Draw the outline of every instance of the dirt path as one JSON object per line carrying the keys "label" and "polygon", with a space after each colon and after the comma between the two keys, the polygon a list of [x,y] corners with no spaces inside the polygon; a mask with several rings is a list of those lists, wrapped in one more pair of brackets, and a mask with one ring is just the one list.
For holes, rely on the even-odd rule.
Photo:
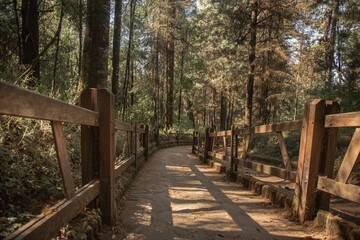
{"label": "dirt path", "polygon": [[118,206],[119,211],[118,224],[113,230],[117,234],[112,234],[109,228],[102,239],[152,239],[156,240],[165,239],[278,239],[323,239],[324,235],[287,220],[284,216],[284,210],[272,206],[259,197],[248,191],[242,189],[240,185],[227,181],[224,175],[217,174],[214,169],[202,164],[198,158],[191,154],[191,147],[174,147],[161,150],[155,153],[143,167],[127,192],[124,199],[123,203]]}

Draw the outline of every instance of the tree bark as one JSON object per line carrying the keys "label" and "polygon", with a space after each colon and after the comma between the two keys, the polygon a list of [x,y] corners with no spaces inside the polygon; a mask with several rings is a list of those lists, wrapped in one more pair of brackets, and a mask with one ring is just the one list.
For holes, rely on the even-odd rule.
{"label": "tree bark", "polygon": [[326,43],[325,64],[326,69],[325,72],[325,98],[330,96],[331,92],[331,87],[333,74],[332,74],[334,58],[335,47],[336,31],[339,7],[339,0],[336,0],[333,5],[331,14],[331,18],[329,18],[330,32],[330,37]]}
{"label": "tree bark", "polygon": [[122,0],[116,0],[115,3],[114,24],[113,48],[112,70],[112,77],[111,81],[112,85],[112,93],[114,94],[115,98],[115,106],[116,110],[118,110],[119,104],[118,99],[119,79],[119,75],[120,53],[121,37],[122,13]]}
{"label": "tree bark", "polygon": [[32,73],[32,79],[28,82],[29,86],[34,86],[38,80],[35,79],[40,79],[40,65],[38,60],[32,67],[33,62],[38,58],[39,54],[39,33],[38,16],[39,18],[38,5],[37,0],[22,0],[21,12],[22,16],[22,57],[21,62],[27,68],[31,67]]}
{"label": "tree bark", "polygon": [[174,24],[176,16],[176,11],[175,0],[169,0],[169,13],[170,18],[168,22],[167,53],[167,97],[166,106],[165,123],[166,129],[171,128],[173,124],[173,120],[174,90],[174,71],[175,63],[174,65],[175,45],[175,24]]}
{"label": "tree bark", "polygon": [[19,63],[21,63],[22,55],[22,46],[21,44],[22,40],[20,32],[20,26],[18,14],[17,4],[17,0],[13,0],[13,5],[15,17],[17,30],[18,44],[18,49]]}
{"label": "tree bark", "polygon": [[221,131],[226,130],[226,117],[227,113],[226,104],[226,97],[224,92],[226,91],[222,90],[221,93],[221,104],[220,108],[221,106],[220,115],[220,129]]}
{"label": "tree bark", "polygon": [[131,53],[131,49],[133,37],[133,30],[135,14],[136,2],[136,0],[131,0],[130,5],[130,19],[129,34],[129,38],[128,45],[126,62],[125,75],[123,86],[123,90],[122,101],[123,107],[122,118],[124,121],[127,105],[127,95],[130,82],[130,73]]}
{"label": "tree bark", "polygon": [[56,46],[55,57],[54,62],[53,77],[51,89],[52,94],[56,93],[55,92],[56,76],[57,67],[58,57],[59,50],[60,38],[60,37],[62,26],[63,17],[64,13],[64,7],[62,2],[61,5],[61,11],[59,23],[58,28],[58,32]]}
{"label": "tree bark", "polygon": [[100,1],[94,0],[88,0],[87,5],[87,12],[85,36],[84,45],[82,67],[78,90],[78,93],[87,88],[107,88],[108,60],[109,36],[110,10],[110,0],[104,0]]}
{"label": "tree bark", "polygon": [[244,123],[245,127],[250,127],[252,124],[252,112],[253,90],[254,78],[255,70],[256,44],[257,22],[258,8],[258,4],[257,0],[253,0],[251,5],[252,5],[251,21],[250,28],[250,34],[249,51],[248,72],[247,83],[246,81],[247,87],[246,93],[245,112],[245,121]]}

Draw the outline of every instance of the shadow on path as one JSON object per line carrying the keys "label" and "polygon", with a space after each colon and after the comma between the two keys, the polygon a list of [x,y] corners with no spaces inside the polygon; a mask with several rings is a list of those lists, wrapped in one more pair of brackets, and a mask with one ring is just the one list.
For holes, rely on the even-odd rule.
{"label": "shadow on path", "polygon": [[139,173],[126,194],[126,201],[121,207],[120,219],[121,233],[116,235],[116,239],[279,239],[312,239],[304,228],[281,218],[274,208],[263,202],[263,200],[251,193],[242,189],[239,185],[226,181],[224,175],[217,174],[214,169],[202,164],[199,159],[190,153],[191,147],[176,147],[163,149],[154,154]]}

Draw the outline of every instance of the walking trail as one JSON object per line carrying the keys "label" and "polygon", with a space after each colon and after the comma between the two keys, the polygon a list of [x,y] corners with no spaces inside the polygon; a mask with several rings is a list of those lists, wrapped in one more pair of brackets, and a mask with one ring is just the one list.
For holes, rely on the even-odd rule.
{"label": "walking trail", "polygon": [[145,164],[127,191],[123,200],[118,203],[119,214],[117,227],[105,229],[102,239],[152,239],[156,240],[167,239],[204,239],[208,240],[215,239],[279,239],[325,239],[324,234],[311,228],[301,225],[286,218],[284,209],[274,207],[259,196],[247,190],[242,189],[241,185],[226,180],[225,174],[217,174],[214,169],[202,163],[196,156],[191,153],[191,147],[183,146],[158,150]]}

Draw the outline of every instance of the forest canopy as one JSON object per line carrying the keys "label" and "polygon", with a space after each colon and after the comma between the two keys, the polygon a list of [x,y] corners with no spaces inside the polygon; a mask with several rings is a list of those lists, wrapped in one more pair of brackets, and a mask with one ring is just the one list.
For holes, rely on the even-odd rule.
{"label": "forest canopy", "polygon": [[116,98],[116,109],[118,118],[131,123],[140,122],[163,128],[195,129],[211,126],[229,130],[231,125],[248,126],[301,118],[303,105],[308,98],[320,98],[339,101],[342,111],[354,111],[360,108],[360,2],[355,0],[338,0],[318,1],[220,0],[116,0],[112,1],[78,0],[67,1],[63,0],[7,0],[0,3],[1,80],[16,84],[71,103],[77,103],[81,92],[88,87],[106,87],[112,90]]}

